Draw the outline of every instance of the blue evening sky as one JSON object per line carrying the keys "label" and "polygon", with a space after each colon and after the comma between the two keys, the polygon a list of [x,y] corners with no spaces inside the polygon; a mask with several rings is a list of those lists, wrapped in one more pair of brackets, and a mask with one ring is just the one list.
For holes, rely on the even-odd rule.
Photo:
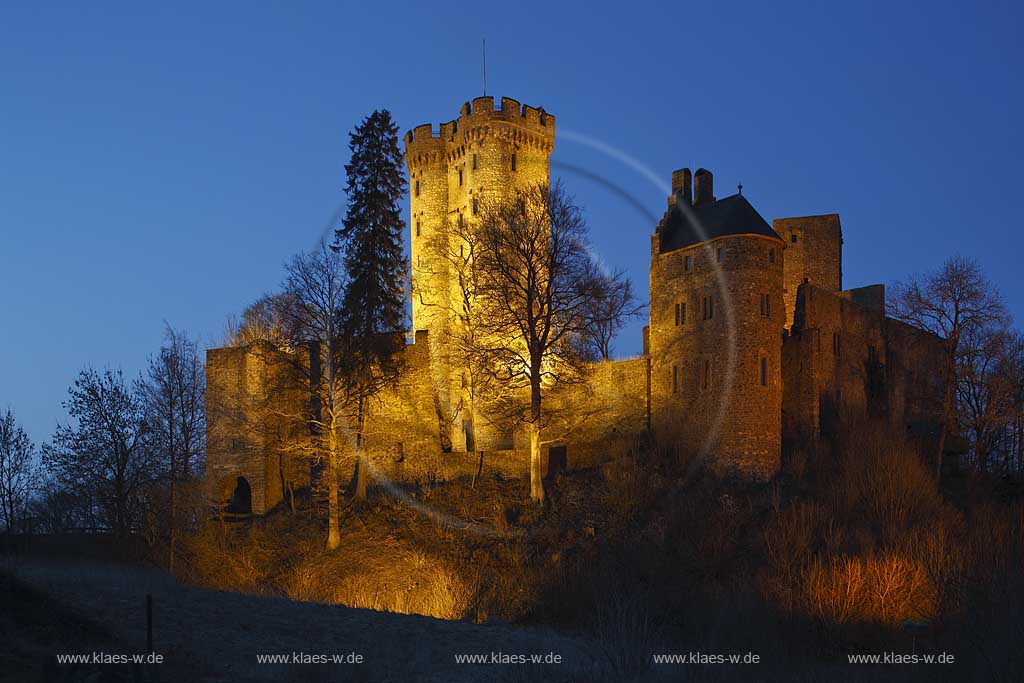
{"label": "blue evening sky", "polygon": [[[84,364],[119,366],[134,376],[160,344],[164,320],[216,346],[222,338],[225,318],[279,283],[285,258],[314,244],[342,203],[348,131],[374,108],[389,107],[402,129],[456,118],[461,102],[481,94],[481,38],[487,36],[488,94],[510,96],[554,113],[560,126],[553,168],[586,209],[597,250],[609,265],[625,268],[645,300],[651,219],[662,214],[672,168],[705,166],[714,172],[718,197],[733,193],[737,184],[765,218],[839,211],[845,235],[844,286],[886,283],[935,266],[956,252],[979,259],[1020,320],[1024,312],[1020,259],[1024,244],[1018,199],[1022,190],[1020,3],[739,3],[498,3],[267,3],[57,4],[6,3],[0,11],[0,408],[11,405],[36,442],[50,438],[69,385]],[[622,356],[640,352],[639,320],[617,343]],[[660,185],[603,148],[625,155],[657,176]],[[595,174],[641,203],[642,209],[593,180]]]}

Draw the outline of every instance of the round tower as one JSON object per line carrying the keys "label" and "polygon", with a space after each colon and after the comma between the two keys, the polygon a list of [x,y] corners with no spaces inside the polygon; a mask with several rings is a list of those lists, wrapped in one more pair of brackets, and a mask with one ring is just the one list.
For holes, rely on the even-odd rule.
{"label": "round tower", "polygon": [[475,443],[457,414],[463,402],[461,368],[454,362],[449,348],[452,302],[458,300],[457,284],[451,276],[450,261],[438,255],[438,245],[447,243],[448,226],[472,219],[485,202],[497,200],[514,188],[549,182],[549,158],[554,146],[555,118],[543,110],[522,104],[511,98],[502,98],[496,110],[493,97],[478,97],[464,104],[457,119],[441,124],[436,135],[431,124],[417,126],[405,135],[407,166],[410,178],[410,209],[412,297],[413,330],[427,330],[431,351],[431,360],[441,420],[452,419],[451,445],[454,450],[484,446]]}
{"label": "round tower", "polygon": [[781,450],[781,412],[782,396],[781,351],[785,312],[783,296],[783,242],[741,194],[715,199],[710,171],[700,170],[694,177],[693,198],[689,199],[689,171],[676,171],[670,207],[652,237],[649,340],[652,425],[657,432],[691,453],[704,453],[722,465],[757,477],[770,477],[778,470]]}

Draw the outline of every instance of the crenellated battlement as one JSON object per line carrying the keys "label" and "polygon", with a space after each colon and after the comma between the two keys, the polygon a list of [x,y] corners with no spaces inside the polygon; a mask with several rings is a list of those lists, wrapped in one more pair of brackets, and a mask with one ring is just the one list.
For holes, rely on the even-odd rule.
{"label": "crenellated battlement", "polygon": [[553,148],[555,132],[555,117],[540,108],[522,104],[514,98],[501,97],[499,108],[495,108],[494,98],[490,96],[481,96],[463,104],[458,118],[441,124],[436,131],[432,124],[421,124],[408,131],[405,136],[406,156],[410,168],[418,167],[441,158],[457,158],[464,154],[464,144],[482,141],[489,136],[494,136],[506,142],[550,152]]}

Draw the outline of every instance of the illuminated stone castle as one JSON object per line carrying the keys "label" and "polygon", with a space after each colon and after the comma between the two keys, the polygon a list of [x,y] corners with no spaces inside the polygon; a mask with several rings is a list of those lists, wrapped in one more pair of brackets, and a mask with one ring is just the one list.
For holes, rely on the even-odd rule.
{"label": "illuminated stone castle", "polygon": [[[874,414],[911,429],[930,421],[937,393],[936,339],[885,316],[882,285],[842,290],[842,232],[838,214],[780,218],[769,224],[741,193],[717,199],[710,171],[683,169],[672,173],[668,208],[651,235],[649,320],[640,357],[595,364],[589,384],[559,401],[595,418],[584,422],[544,450],[551,466],[584,467],[632,449],[648,433],[750,477],[768,478],[779,470],[783,437],[815,439],[840,417]],[[428,123],[415,128],[404,137],[409,178],[413,340],[402,351],[406,372],[372,407],[364,442],[378,479],[446,479],[484,469],[522,477],[529,471],[522,435],[486,428],[466,409],[464,376],[446,347],[451,337],[443,299],[456,294],[448,273],[426,245],[444,226],[471,219],[482,203],[515,186],[547,182],[555,135],[555,117],[512,99],[481,97],[463,105],[459,117],[435,130]],[[208,484],[211,495],[224,501],[244,486],[251,494],[252,511],[260,514],[279,503],[287,489],[310,485],[309,465],[289,458],[288,440],[308,437],[301,425],[271,424],[252,405],[288,401],[298,413],[309,397],[281,390],[280,371],[266,345],[208,350]]]}

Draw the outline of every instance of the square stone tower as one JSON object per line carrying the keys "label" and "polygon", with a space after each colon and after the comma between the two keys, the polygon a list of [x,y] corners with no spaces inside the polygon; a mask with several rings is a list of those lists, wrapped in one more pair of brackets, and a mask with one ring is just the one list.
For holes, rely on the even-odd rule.
{"label": "square stone tower", "polygon": [[459,305],[460,295],[450,258],[438,257],[438,244],[446,244],[449,255],[458,254],[460,247],[450,232],[458,223],[472,220],[485,202],[497,200],[514,188],[549,182],[549,158],[554,146],[555,118],[543,110],[522,104],[512,98],[501,98],[500,109],[495,109],[493,97],[478,97],[462,106],[458,119],[442,124],[436,135],[431,124],[419,125],[405,135],[405,152],[410,181],[410,211],[413,330],[427,330],[439,421],[452,423],[450,443],[442,445],[457,450],[503,447],[505,439],[492,436],[487,444],[477,428],[465,397],[466,379],[451,346],[454,307]]}

